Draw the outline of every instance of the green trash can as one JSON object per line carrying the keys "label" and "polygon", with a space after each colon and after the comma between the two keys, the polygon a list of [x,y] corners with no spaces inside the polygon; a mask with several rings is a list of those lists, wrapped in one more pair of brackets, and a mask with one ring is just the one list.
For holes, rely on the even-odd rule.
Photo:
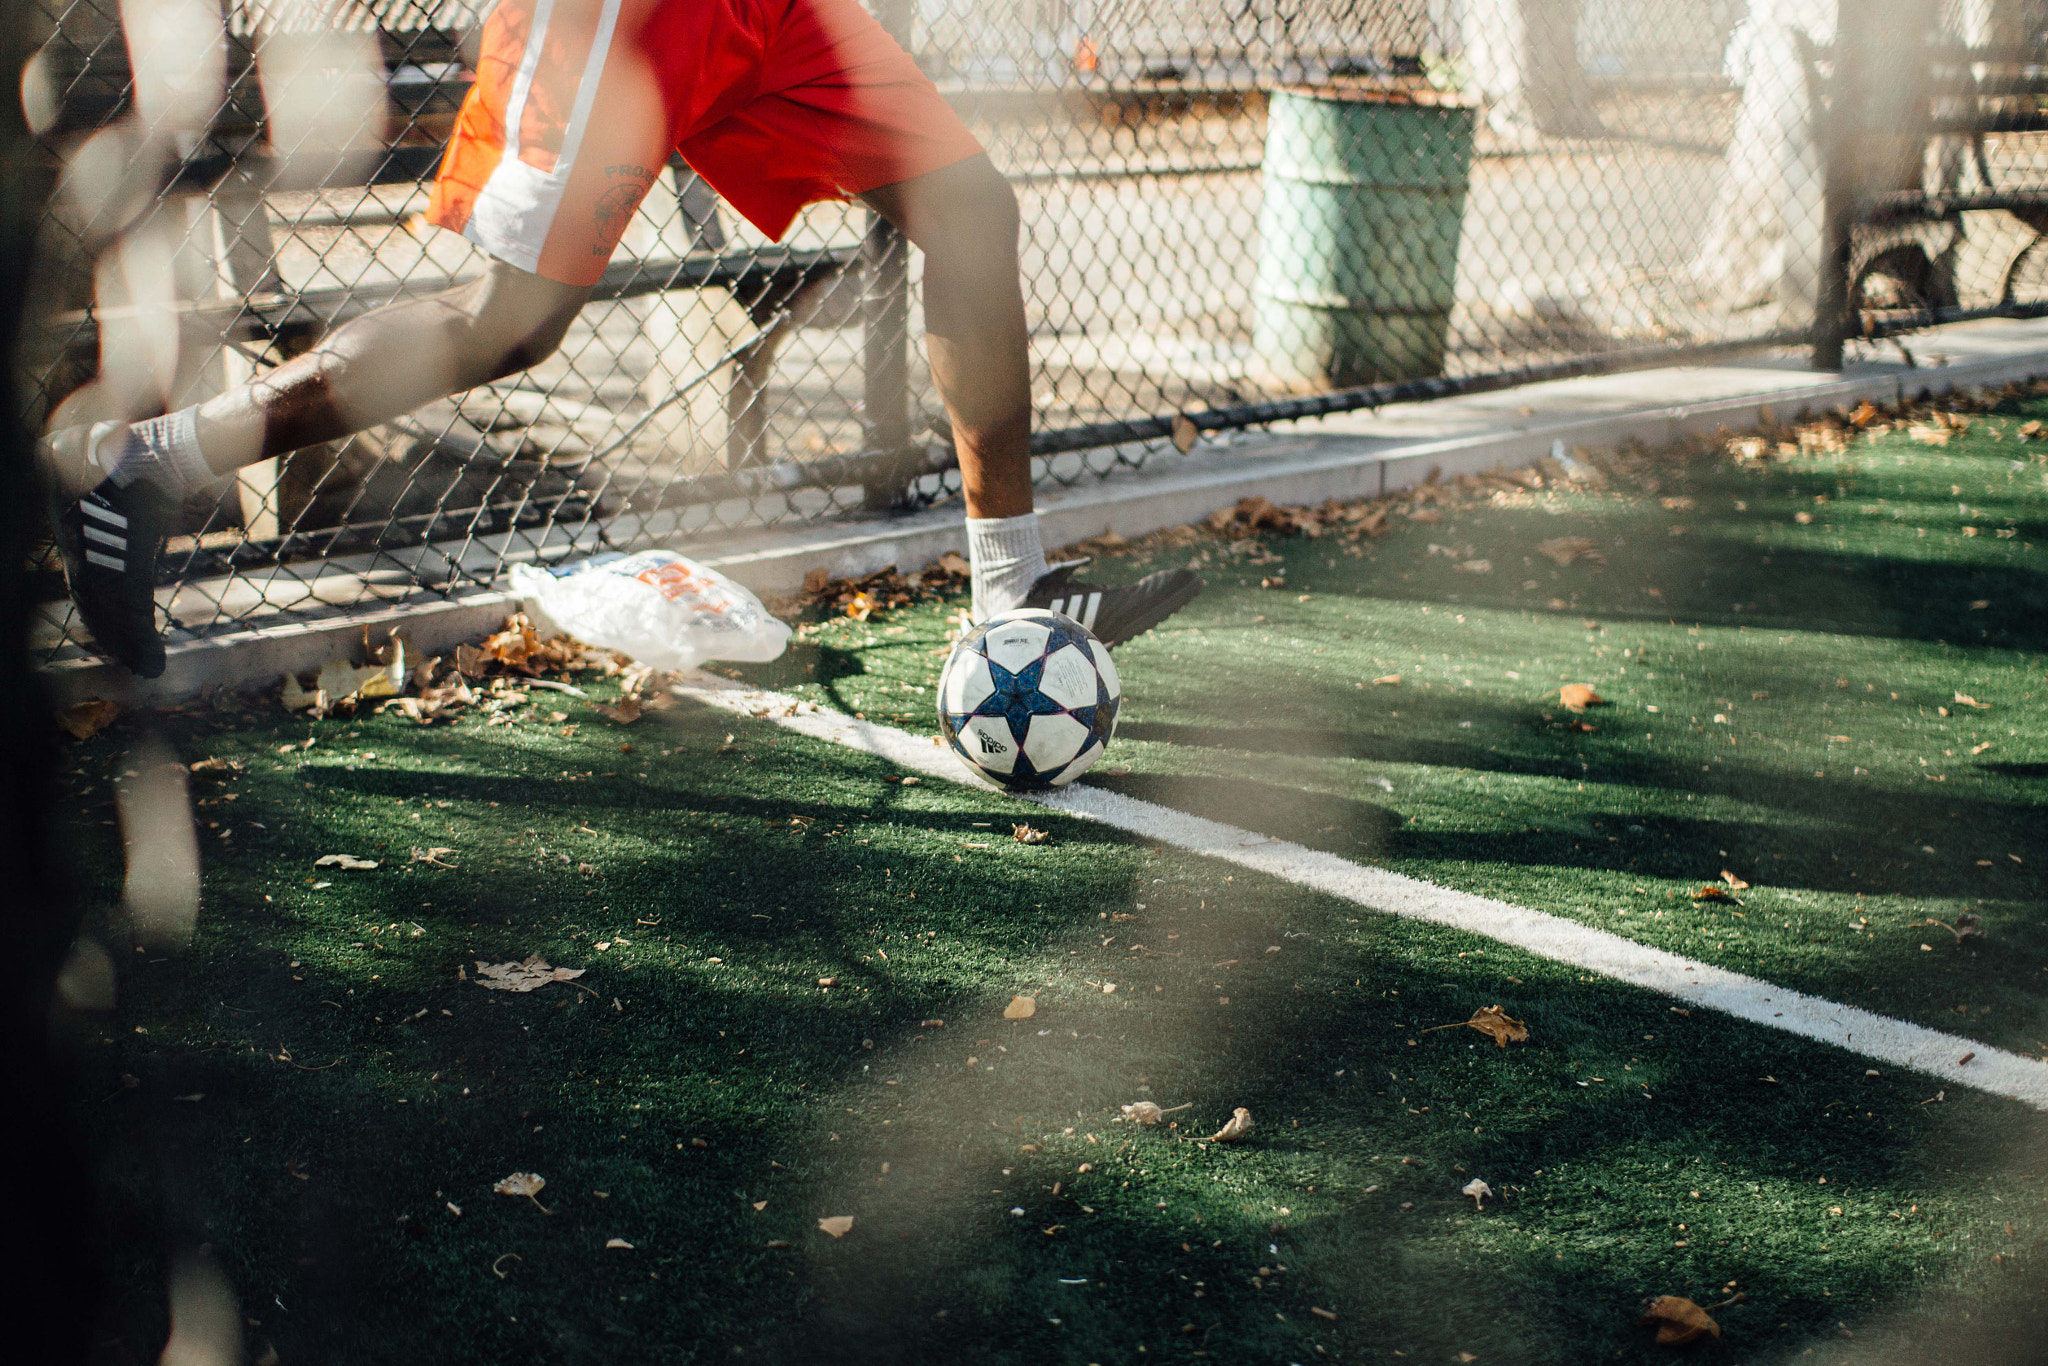
{"label": "green trash can", "polygon": [[1260,228],[1261,250],[1254,291],[1254,350],[1260,362],[1281,382],[1318,388],[1359,386],[1442,374],[1475,125],[1475,102],[1429,88],[1337,85],[1275,89],[1270,96]]}

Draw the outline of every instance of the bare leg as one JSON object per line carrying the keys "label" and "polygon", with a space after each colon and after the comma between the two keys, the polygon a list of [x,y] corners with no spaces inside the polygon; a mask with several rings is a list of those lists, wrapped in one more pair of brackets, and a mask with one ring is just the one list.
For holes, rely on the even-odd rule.
{"label": "bare leg", "polygon": [[429,297],[398,302],[355,319],[321,340],[314,348],[254,380],[202,403],[197,414],[199,442],[209,465],[222,474],[259,460],[350,435],[440,398],[526,369],[551,354],[587,297],[588,288],[562,284],[496,261],[481,279]]}
{"label": "bare leg", "polygon": [[925,253],[924,302],[930,368],[947,409],[960,466],[967,516],[975,518],[1009,518],[1033,511],[1029,453],[1031,414],[1026,324],[1018,271],[1019,212],[1009,185],[984,155],[924,176],[868,192],[861,199],[885,217]]}

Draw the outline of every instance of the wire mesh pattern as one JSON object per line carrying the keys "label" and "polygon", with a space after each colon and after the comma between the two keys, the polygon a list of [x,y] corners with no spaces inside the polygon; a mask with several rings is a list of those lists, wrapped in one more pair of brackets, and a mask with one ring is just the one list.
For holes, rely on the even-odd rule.
{"label": "wire mesh pattern", "polygon": [[[1202,432],[1763,340],[1875,338],[1930,321],[2048,305],[2048,123],[2041,122],[2044,8],[2033,0],[1875,0],[1837,13],[1833,0],[883,0],[873,6],[980,137],[1020,200],[1040,485],[1074,484],[1165,458]],[[920,262],[892,230],[855,205],[815,205],[781,243],[765,241],[676,159],[648,197],[591,301],[556,353],[531,369],[332,444],[252,466],[188,503],[164,560],[161,598],[172,632],[188,637],[487,585],[513,560],[553,560],[605,547],[730,545],[768,529],[954,496],[946,418],[920,358]],[[38,425],[148,416],[248,383],[355,315],[481,274],[478,249],[416,219],[471,71],[486,5],[465,0],[49,0],[23,97],[58,178],[38,265],[44,314],[25,356]],[[59,577],[46,563],[44,646],[53,658],[75,651]]]}

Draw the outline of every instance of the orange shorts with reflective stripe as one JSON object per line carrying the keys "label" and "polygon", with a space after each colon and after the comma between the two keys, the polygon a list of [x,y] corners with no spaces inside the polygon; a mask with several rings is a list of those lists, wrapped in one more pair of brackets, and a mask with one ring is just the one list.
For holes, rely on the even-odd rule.
{"label": "orange shorts with reflective stripe", "polygon": [[674,150],[748,220],[779,239],[802,206],[908,180],[966,159],[983,150],[912,59],[855,0],[501,0],[484,25],[477,78],[460,111],[426,214],[428,221],[460,233],[506,263],[568,284],[587,285],[598,280],[636,209]]}

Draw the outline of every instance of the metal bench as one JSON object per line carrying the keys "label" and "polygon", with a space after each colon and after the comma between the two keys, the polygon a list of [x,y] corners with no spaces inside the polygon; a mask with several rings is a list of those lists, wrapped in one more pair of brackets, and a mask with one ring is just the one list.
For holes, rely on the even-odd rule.
{"label": "metal bench", "polygon": [[[1914,36],[1931,30],[1936,10],[1925,0],[1872,0],[1868,5],[1843,8],[1841,31],[1833,44],[1802,43],[1824,180],[1823,257],[1812,339],[1812,364],[1818,369],[1840,369],[1847,339],[1889,337],[1935,324],[1980,318],[2048,316],[2048,297],[2027,284],[2042,265],[2041,233],[2048,232],[2048,147],[2016,176],[1987,154],[1987,139],[2048,133],[2048,34],[1997,43],[1915,42]],[[1951,262],[1962,240],[1965,214],[1985,211],[2006,211],[2034,237],[2010,262],[1997,301],[1965,308],[1960,301]]]}

